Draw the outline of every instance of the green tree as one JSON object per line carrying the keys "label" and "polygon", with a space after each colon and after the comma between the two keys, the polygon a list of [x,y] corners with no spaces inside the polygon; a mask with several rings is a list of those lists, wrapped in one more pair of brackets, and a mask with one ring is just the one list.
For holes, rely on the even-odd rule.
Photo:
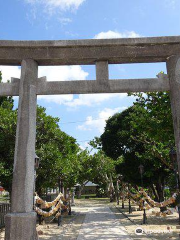
{"label": "green tree", "polygon": [[172,165],[169,159],[169,144],[174,143],[174,139],[172,125],[172,121],[169,97],[168,93],[149,93],[146,95],[140,93],[138,94],[133,94],[137,97],[136,101],[132,107],[120,113],[115,115],[107,121],[105,132],[101,135],[102,148],[108,156],[114,159],[120,158],[120,163],[117,168],[117,171],[125,175],[126,180],[134,184],[141,185],[140,176],[138,168],[139,164],[143,164],[145,169],[144,178],[144,182],[145,186],[150,186],[156,196],[157,200],[162,201],[164,198],[163,193],[165,183],[165,179],[168,179],[172,172]]}
{"label": "green tree", "polygon": [[82,150],[78,156],[79,158],[78,171],[76,172],[77,176],[77,183],[79,183],[80,184],[79,189],[79,198],[81,195],[81,193],[84,188],[85,184],[89,181],[93,182],[97,184],[101,187],[107,189],[107,186],[109,182],[109,177],[115,173],[115,162],[111,159],[106,156],[102,151],[99,151],[93,154],[88,151],[89,150],[84,150],[83,152]]}
{"label": "green tree", "polygon": [[[13,167],[14,148],[15,146],[15,133],[16,125],[17,111],[13,109],[13,98],[11,97],[0,97],[0,181],[4,188],[11,192],[12,175]],[[2,82],[2,76],[0,71],[0,82]]]}
{"label": "green tree", "polygon": [[[59,176],[63,177],[64,186],[67,187],[73,186],[76,181],[76,172],[78,159],[77,154],[80,150],[74,138],[61,131],[58,124],[59,120],[58,118],[54,118],[46,114],[46,109],[38,106],[37,109],[37,128],[36,151],[41,160],[40,167],[37,172],[37,177],[36,186],[38,191],[42,192],[43,189],[56,187],[58,183]],[[11,192],[11,188],[13,169],[14,154],[15,144],[16,126],[17,116],[17,110],[13,110],[14,104],[12,97],[1,97],[0,100],[0,168],[0,181],[4,188]],[[0,83],[2,79],[0,74]]]}
{"label": "green tree", "polygon": [[47,115],[44,108],[38,106],[37,113],[37,128],[36,149],[37,155],[41,158],[39,170],[37,170],[36,189],[40,193],[47,188],[53,188],[58,186],[59,178],[62,181],[65,188],[71,187],[75,184],[76,180],[75,170],[77,165],[77,155],[80,149],[76,142],[74,138],[61,131],[59,127],[59,119],[51,116]]}

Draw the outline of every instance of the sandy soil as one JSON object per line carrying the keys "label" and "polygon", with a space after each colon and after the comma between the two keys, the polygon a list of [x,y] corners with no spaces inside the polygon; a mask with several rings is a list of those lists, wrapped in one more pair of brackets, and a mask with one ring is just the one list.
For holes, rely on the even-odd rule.
{"label": "sandy soil", "polygon": [[[128,209],[128,205],[129,204],[125,203],[125,209],[121,209],[121,204],[118,206],[114,205],[111,209],[116,215],[120,220],[122,225],[124,226],[132,238],[136,240],[141,239],[167,240],[170,239],[175,240],[180,239],[180,225],[178,225],[178,214],[176,213],[171,214],[173,215],[169,215],[166,217],[158,217],[154,215],[153,215],[151,210],[146,211],[147,215],[147,224],[142,224],[143,215],[143,211],[134,211],[130,214],[129,215]],[[142,228],[146,234],[138,235],[135,233],[136,229],[137,228]],[[159,211],[159,208],[154,208],[153,211]],[[134,205],[133,208],[135,207]]]}

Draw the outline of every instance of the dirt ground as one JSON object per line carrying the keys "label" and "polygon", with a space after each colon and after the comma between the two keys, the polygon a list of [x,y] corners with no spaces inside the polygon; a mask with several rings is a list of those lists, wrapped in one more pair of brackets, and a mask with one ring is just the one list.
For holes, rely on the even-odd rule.
{"label": "dirt ground", "polygon": [[[142,224],[143,220],[143,212],[141,211],[135,211],[135,207],[138,207],[134,205],[133,206],[133,212],[129,214],[129,212],[128,203],[125,203],[125,209],[122,209],[121,202],[119,206],[115,205],[111,207],[111,209],[116,215],[118,219],[120,219],[122,225],[124,226],[131,237],[136,240],[141,239],[167,240],[170,239],[175,240],[180,239],[180,225],[178,225],[178,217],[179,217],[177,213],[173,213],[172,215],[168,215],[167,217],[158,217],[151,213],[154,211],[159,212],[159,208],[156,208],[152,210],[148,210],[146,211],[147,217],[147,224]],[[141,235],[137,235],[135,232],[137,228],[142,228],[145,233]]]}
{"label": "dirt ground", "polygon": [[[170,239],[175,240],[180,239],[180,225],[178,225],[178,214],[174,213],[166,217],[158,217],[153,215],[151,210],[147,211],[147,224],[142,225],[142,211],[133,211],[130,215],[128,212],[128,205],[129,204],[125,203],[125,209],[121,209],[121,202],[119,206],[114,203],[109,203],[109,199],[83,199],[79,200],[76,200],[76,206],[72,207],[72,216],[63,216],[62,219],[61,224],[58,228],[57,222],[48,222],[43,225],[37,225],[37,230],[39,234],[39,240],[60,240],[58,239],[66,240],[76,240],[77,238],[82,224],[88,211],[88,207],[92,206],[99,206],[108,205],[114,213],[121,223],[126,229],[131,238],[137,240],[141,239],[168,240]],[[137,235],[135,232],[136,228],[141,228],[148,233],[147,234]],[[0,240],[4,239],[4,230],[0,234]],[[156,209],[157,211],[160,209]]]}
{"label": "dirt ground", "polygon": [[[97,206],[101,206],[105,204],[109,206],[121,223],[126,229],[131,238],[135,240],[142,239],[147,240],[145,239],[163,240],[170,239],[175,240],[179,239],[180,229],[180,225],[178,225],[178,214],[174,213],[165,217],[158,217],[152,214],[152,210],[146,211],[147,215],[147,224],[142,225],[142,211],[133,211],[130,215],[128,212],[128,205],[125,201],[125,209],[121,209],[121,202],[119,206],[114,203],[109,203],[109,199],[83,199],[81,200],[76,200],[76,205],[73,209],[73,213],[72,216],[64,216],[62,222],[62,228],[57,227],[57,225],[52,224],[47,226],[40,226],[37,228],[42,230],[44,234],[38,237],[43,240],[48,239],[65,239],[74,240],[78,237],[78,233],[84,220],[85,216],[89,206],[95,205]],[[140,227],[148,234],[136,235],[135,230]],[[158,207],[157,209],[152,209],[155,211],[159,211]]]}

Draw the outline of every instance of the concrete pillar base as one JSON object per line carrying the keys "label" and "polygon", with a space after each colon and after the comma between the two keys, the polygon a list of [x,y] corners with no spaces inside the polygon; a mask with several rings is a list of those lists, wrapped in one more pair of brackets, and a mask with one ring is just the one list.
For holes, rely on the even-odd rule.
{"label": "concrete pillar base", "polygon": [[36,240],[38,239],[36,231],[36,213],[34,212],[29,212],[27,213],[10,213],[5,216],[5,240]]}

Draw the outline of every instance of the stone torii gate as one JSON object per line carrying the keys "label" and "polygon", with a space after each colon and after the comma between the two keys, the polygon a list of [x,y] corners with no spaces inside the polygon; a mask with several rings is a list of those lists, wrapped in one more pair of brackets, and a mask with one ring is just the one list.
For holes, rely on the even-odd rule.
{"label": "stone torii gate", "polygon": [[[166,91],[170,90],[174,127],[174,131],[177,150],[177,154],[178,168],[180,173],[180,37],[159,37],[157,38],[115,39],[103,40],[87,40],[65,41],[0,41],[0,65],[21,65],[21,75],[20,79],[12,78],[11,83],[0,83],[0,96],[19,96],[18,119],[17,125],[12,192],[11,213],[6,215],[6,227],[5,240],[32,240],[36,239],[36,214],[33,210],[34,163],[35,149],[36,125],[36,113],[37,95],[69,94],[108,93]],[[153,63],[155,62],[167,62],[167,75],[161,75],[157,78],[145,79],[131,79],[109,80],[108,68],[108,64],[139,63]],[[78,65],[96,65],[96,80],[86,81],[69,81],[47,82],[45,77],[38,79],[38,66],[67,65]]]}

